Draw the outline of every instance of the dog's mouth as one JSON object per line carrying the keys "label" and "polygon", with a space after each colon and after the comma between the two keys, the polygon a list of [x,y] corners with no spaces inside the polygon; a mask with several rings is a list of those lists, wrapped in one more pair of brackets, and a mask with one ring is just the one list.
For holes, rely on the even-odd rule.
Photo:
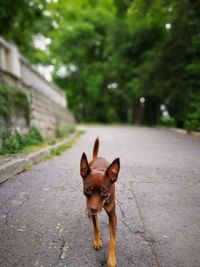
{"label": "dog's mouth", "polygon": [[88,217],[95,216],[99,213],[102,211],[100,210],[94,211],[90,210],[92,209],[86,208],[85,213]]}

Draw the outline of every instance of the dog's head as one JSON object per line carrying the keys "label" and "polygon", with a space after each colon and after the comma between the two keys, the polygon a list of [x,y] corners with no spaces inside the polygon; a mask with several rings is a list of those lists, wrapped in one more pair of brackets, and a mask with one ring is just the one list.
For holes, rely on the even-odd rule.
{"label": "dog's head", "polygon": [[115,159],[107,168],[106,171],[96,170],[97,169],[92,169],[89,164],[86,156],[84,152],[83,154],[80,163],[80,173],[83,179],[83,191],[87,201],[87,209],[89,213],[94,215],[101,211],[105,203],[109,201],[110,194],[112,193],[113,188],[113,184],[116,182],[120,168],[120,163],[119,158]]}

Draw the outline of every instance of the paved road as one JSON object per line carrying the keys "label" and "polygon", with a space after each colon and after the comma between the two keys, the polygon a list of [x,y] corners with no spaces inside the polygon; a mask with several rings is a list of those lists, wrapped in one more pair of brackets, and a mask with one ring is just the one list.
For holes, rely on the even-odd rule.
{"label": "paved road", "polygon": [[130,266],[143,267],[157,266],[168,267],[200,267],[200,140],[164,130],[130,127],[91,126],[86,128],[86,134],[79,139],[75,146],[62,155],[34,166],[32,170],[18,175],[0,186],[0,266],[39,266],[96,267],[105,266],[106,254],[109,232],[107,218],[103,211],[100,217],[100,228],[102,229],[103,249],[97,253],[92,247],[92,224],[84,215],[85,201],[82,191],[82,181],[79,175],[79,160],[83,150],[91,159],[93,143],[97,135],[100,139],[100,154],[106,157],[110,161],[119,156],[121,160],[121,170],[117,185],[117,212],[118,220],[117,243],[117,253],[118,267],[126,267]]}

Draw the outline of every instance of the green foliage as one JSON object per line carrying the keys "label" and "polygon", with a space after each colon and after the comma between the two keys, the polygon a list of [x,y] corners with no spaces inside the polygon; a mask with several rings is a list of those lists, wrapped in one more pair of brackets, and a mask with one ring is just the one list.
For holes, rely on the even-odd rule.
{"label": "green foliage", "polygon": [[[88,0],[30,1],[35,5],[30,8],[30,2],[23,0],[16,2],[8,0],[0,8],[0,33],[5,37],[16,42],[28,58],[34,63],[53,64],[54,68],[53,79],[67,94],[69,105],[78,121],[97,121],[106,123],[115,122],[134,122],[154,125],[160,122],[160,105],[164,103],[173,121],[165,121],[161,120],[163,124],[181,127],[185,126],[189,129],[198,129],[198,104],[195,104],[200,94],[200,40],[199,36],[200,28],[199,24],[200,2],[187,0],[173,0],[169,1],[159,0],[152,1],[138,0],[104,0],[98,1]],[[37,50],[31,41],[32,35],[40,33],[52,40],[46,51]],[[62,67],[66,70],[64,74],[59,74]],[[145,103],[141,104],[140,98],[145,97]]]}
{"label": "green foliage", "polygon": [[[43,11],[46,5],[46,0],[31,0],[33,1],[25,0],[18,0],[16,3],[11,0],[7,0],[5,1],[1,1],[0,8],[0,36],[3,36],[7,40],[14,41],[19,47],[22,52],[33,59],[32,54],[34,51],[35,55],[37,51],[34,48],[32,44],[32,36],[35,31],[37,25],[37,21],[40,21],[43,17]],[[44,58],[44,54],[42,57]],[[43,23],[44,26],[44,20]]]}
{"label": "green foliage", "polygon": [[37,145],[43,142],[43,138],[38,129],[34,127],[32,127],[27,134],[20,134],[20,133],[16,131],[13,134],[10,130],[4,129],[2,129],[0,135],[1,145],[0,150],[0,154],[5,155],[14,154],[22,151],[25,147],[33,145]]}
{"label": "green foliage", "polygon": [[40,132],[37,128],[33,127],[29,130],[29,131],[27,135],[24,136],[25,146],[32,145],[37,145],[43,142],[44,141],[42,136]]}
{"label": "green foliage", "polygon": [[30,171],[32,168],[32,164],[27,163],[23,165],[23,171]]}
{"label": "green foliage", "polygon": [[62,138],[68,136],[73,133],[75,132],[75,127],[72,125],[64,124],[66,125],[59,125],[61,124],[57,125],[56,130],[56,137],[58,138]]}
{"label": "green foliage", "polygon": [[69,141],[69,142],[65,144],[60,146],[61,147],[51,149],[50,151],[51,152],[47,154],[45,158],[48,159],[50,159],[56,156],[60,155],[65,151],[70,148],[71,148],[75,141],[76,140],[73,140]]}
{"label": "green foliage", "polygon": [[14,88],[9,87],[3,84],[0,84],[0,116],[4,117],[8,122],[10,119],[12,109],[13,110],[17,109],[23,111],[25,117],[27,122],[27,124],[29,124],[30,116],[30,110],[29,103],[27,97],[24,93],[19,91]]}
{"label": "green foliage", "polygon": [[161,116],[159,123],[160,126],[171,127],[175,127],[176,126],[176,122],[175,122],[174,118],[173,118],[169,116]]}
{"label": "green foliage", "polygon": [[186,119],[185,124],[185,128],[186,128],[188,132],[195,131],[200,131],[200,97],[192,99],[190,106],[190,111],[187,116]]}

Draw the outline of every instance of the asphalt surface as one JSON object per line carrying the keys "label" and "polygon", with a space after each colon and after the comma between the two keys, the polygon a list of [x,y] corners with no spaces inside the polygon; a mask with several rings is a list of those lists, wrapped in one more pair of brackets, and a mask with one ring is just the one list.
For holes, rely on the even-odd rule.
{"label": "asphalt surface", "polygon": [[99,219],[102,236],[103,246],[102,251],[95,251],[92,246],[93,236],[92,223],[85,215],[85,199],[82,193],[82,180],[79,174],[79,163],[82,152],[86,153],[91,160],[94,139],[98,136],[100,140],[100,156],[106,157],[110,162],[118,156],[121,161],[121,169],[116,186],[118,227],[117,232],[117,257],[118,267],[126,267],[130,266],[143,267],[157,266],[168,267],[200,267],[200,139],[197,139],[165,130],[147,128],[108,126],[85,126],[86,134],[82,136],[73,147],[60,156],[33,166],[32,170],[23,173],[0,185],[0,266],[40,266],[95,267],[106,266],[106,258],[109,235],[108,221],[105,212],[101,213]]}

